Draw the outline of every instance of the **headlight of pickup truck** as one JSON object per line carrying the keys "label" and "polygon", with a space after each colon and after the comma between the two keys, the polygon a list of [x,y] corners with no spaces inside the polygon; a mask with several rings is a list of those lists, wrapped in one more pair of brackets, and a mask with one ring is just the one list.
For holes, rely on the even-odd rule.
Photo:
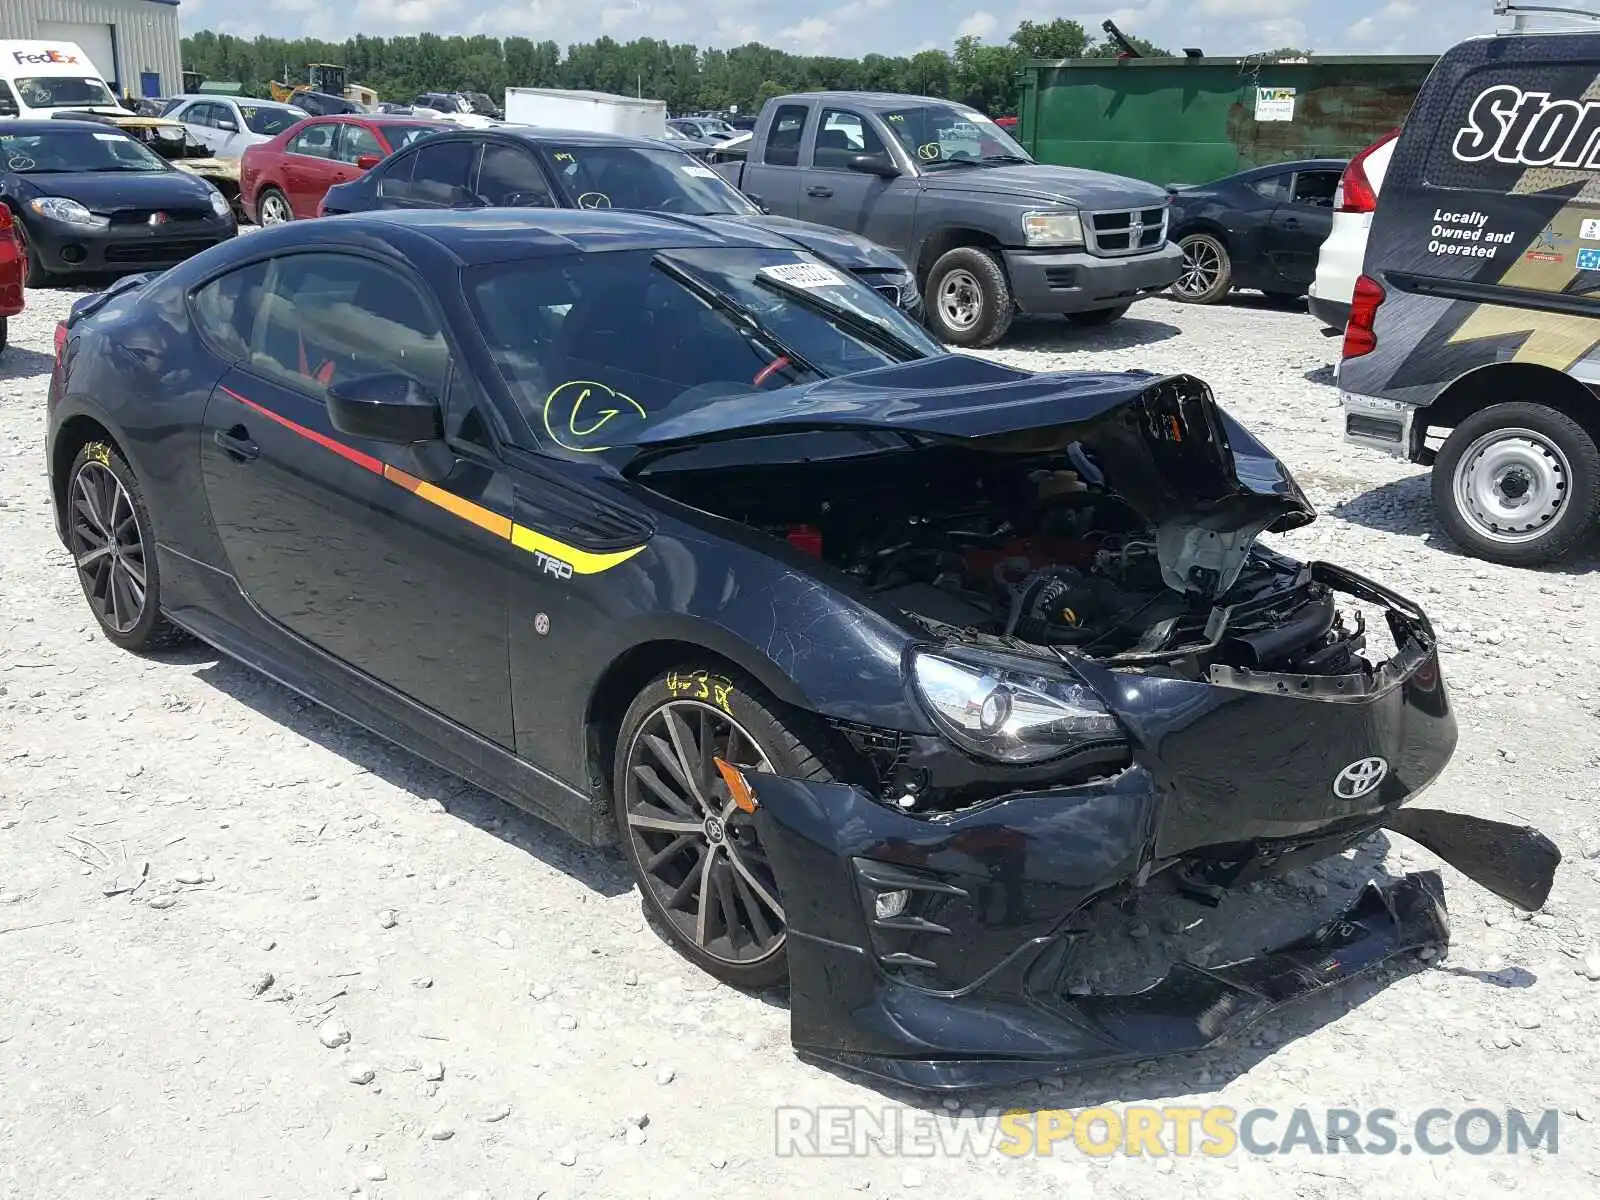
{"label": "headlight of pickup truck", "polygon": [[1039,762],[1094,743],[1122,740],[1122,730],[1091,689],[1071,681],[1021,670],[977,666],[919,650],[913,657],[912,672],[917,690],[935,724],[960,747],[986,758],[1015,764]]}
{"label": "headlight of pickup truck", "polygon": [[1025,244],[1032,247],[1048,247],[1082,245],[1084,240],[1080,215],[1076,211],[1023,212],[1022,219]]}

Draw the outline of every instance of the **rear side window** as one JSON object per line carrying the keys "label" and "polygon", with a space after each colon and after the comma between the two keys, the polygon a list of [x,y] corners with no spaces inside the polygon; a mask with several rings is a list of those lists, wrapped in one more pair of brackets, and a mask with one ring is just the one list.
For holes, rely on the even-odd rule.
{"label": "rear side window", "polygon": [[468,181],[477,144],[464,141],[443,141],[423,144],[416,155],[408,195],[412,201],[453,207],[464,202],[468,194]]}
{"label": "rear side window", "polygon": [[240,268],[206,284],[194,293],[191,300],[192,315],[205,340],[223,357],[240,362],[248,362],[250,355],[250,343],[260,307],[267,270],[267,263],[257,263]]}
{"label": "rear side window", "polygon": [[763,159],[768,165],[799,166],[799,151],[809,111],[806,105],[785,105],[778,109],[769,128]]}
{"label": "rear side window", "polygon": [[288,149],[292,153],[319,158],[328,158],[332,156],[335,127],[328,125],[312,125],[303,130],[290,141]]}
{"label": "rear side window", "polygon": [[392,373],[407,375],[441,398],[449,372],[449,354],[442,330],[414,283],[397,272],[368,260],[345,254],[314,253],[287,256],[273,261],[261,297],[249,345],[249,365],[264,375],[320,396],[333,384],[366,375]]}

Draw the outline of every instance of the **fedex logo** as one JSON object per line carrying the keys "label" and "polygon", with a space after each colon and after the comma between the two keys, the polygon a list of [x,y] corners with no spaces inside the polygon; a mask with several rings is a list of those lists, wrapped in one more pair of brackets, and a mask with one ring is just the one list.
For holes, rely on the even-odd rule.
{"label": "fedex logo", "polygon": [[77,55],[71,55],[55,49],[51,49],[40,53],[31,53],[24,51],[13,51],[13,59],[20,64],[57,64],[76,65],[79,61]]}

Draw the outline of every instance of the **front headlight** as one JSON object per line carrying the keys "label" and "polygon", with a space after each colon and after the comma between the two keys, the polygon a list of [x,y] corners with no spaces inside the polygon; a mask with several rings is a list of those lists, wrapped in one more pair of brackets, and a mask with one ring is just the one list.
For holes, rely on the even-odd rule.
{"label": "front headlight", "polygon": [[1081,219],[1077,211],[1055,211],[1051,212],[1025,212],[1022,217],[1025,244],[1032,247],[1081,245],[1084,241]]}
{"label": "front headlight", "polygon": [[39,216],[69,224],[95,228],[105,228],[109,226],[109,218],[92,213],[78,201],[63,197],[41,197],[29,201],[29,207]]}
{"label": "front headlight", "polygon": [[913,655],[912,672],[916,687],[935,724],[960,747],[987,758],[1010,763],[1031,763],[1050,759],[1091,743],[1122,739],[1124,732],[1091,689],[1066,679],[1030,672],[1023,668],[980,667],[920,650]]}
{"label": "front headlight", "polygon": [[212,189],[210,197],[210,205],[214,214],[219,217],[224,217],[230,215],[231,207],[227,199],[219,191]]}

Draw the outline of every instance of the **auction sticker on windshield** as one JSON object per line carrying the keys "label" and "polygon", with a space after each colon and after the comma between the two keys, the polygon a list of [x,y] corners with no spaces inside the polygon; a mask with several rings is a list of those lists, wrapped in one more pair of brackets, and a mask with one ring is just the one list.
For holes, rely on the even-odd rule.
{"label": "auction sticker on windshield", "polygon": [[684,174],[696,177],[705,178],[718,178],[716,172],[704,166],[697,164],[688,164],[681,168]]}
{"label": "auction sticker on windshield", "polygon": [[765,266],[759,269],[758,276],[764,276],[794,287],[810,289],[842,286],[845,281],[839,274],[824,266],[810,263],[792,263]]}

